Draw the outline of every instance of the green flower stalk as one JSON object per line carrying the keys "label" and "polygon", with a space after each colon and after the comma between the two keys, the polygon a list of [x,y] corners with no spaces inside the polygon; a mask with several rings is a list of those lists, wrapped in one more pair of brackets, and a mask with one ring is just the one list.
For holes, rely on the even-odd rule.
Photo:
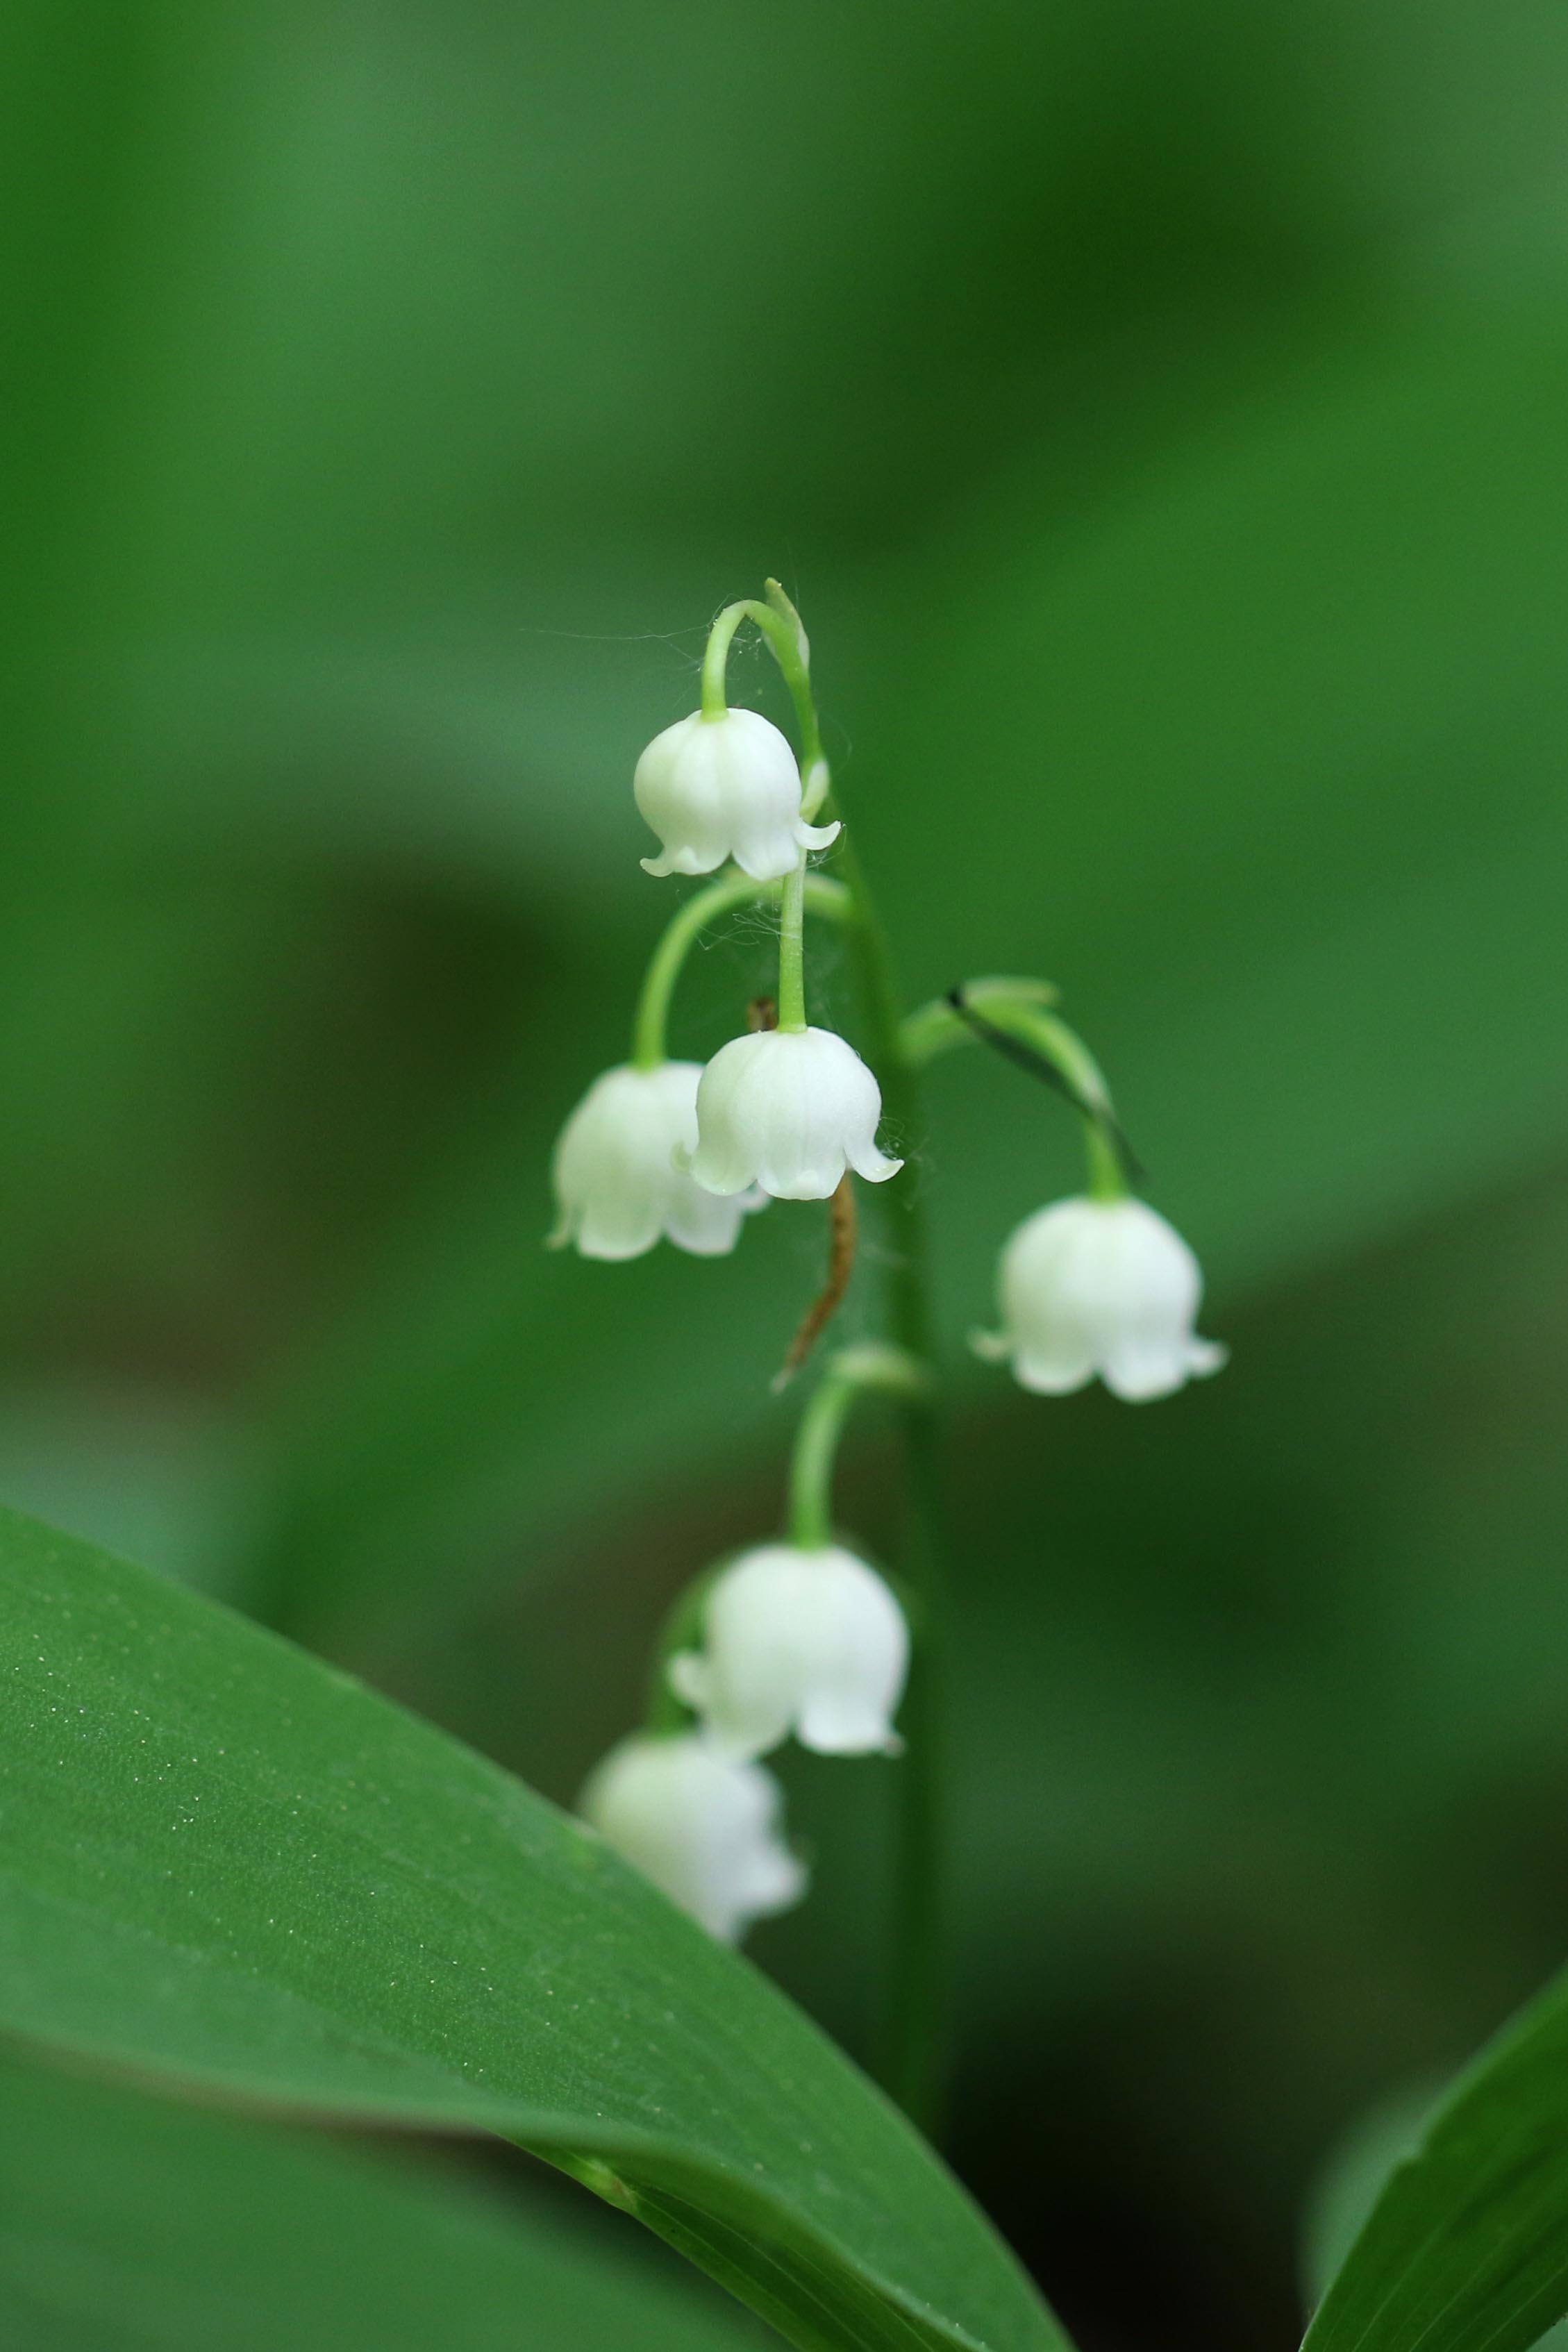
{"label": "green flower stalk", "polygon": [[[647,1728],[605,1760],[584,1804],[631,1857],[722,1936],[799,1895],[805,1876],[782,1840],[779,1793],[757,1760],[791,1737],[827,1755],[899,1754],[893,1904],[879,2071],[891,2092],[929,2132],[939,2118],[946,2044],[944,1582],[924,1208],[916,1168],[878,1141],[881,1120],[915,1144],[924,1132],[920,1071],[952,1045],[979,1040],[1052,1084],[1081,1114],[1089,1167],[1085,1195],[1042,1209],[1016,1232],[1002,1257],[1002,1330],[978,1344],[1008,1359],[1025,1386],[1057,1392],[1100,1375],[1121,1396],[1156,1396],[1215,1368],[1223,1353],[1194,1332],[1200,1278],[1186,1244],[1129,1189],[1134,1168],[1099,1066],[1037,980],[980,981],[903,1019],[889,948],[858,855],[835,810],[800,617],[775,582],[764,597],[727,605],[712,626],[703,660],[700,709],[655,740],[637,764],[635,797],[662,842],[653,874],[726,872],[678,910],[655,952],[637,1008],[630,1063],[599,1079],[568,1125],[556,1156],[564,1237],[589,1255],[632,1255],[665,1233],[689,1251],[723,1254],[761,1202],[838,1199],[835,1235],[857,1222],[842,1193],[849,1171],[875,1187],[881,1225],[874,1311],[882,1338],[834,1357],[802,1416],[792,1462],[787,1537],[722,1562],[682,1595],[658,1650]],[[688,952],[705,927],[759,897],[779,905],[777,1024],[730,1040],[702,1068],[667,1058],[668,1011]],[[872,1392],[893,1399],[903,1428],[907,1509],[896,1586],[837,1538],[831,1504],[834,1465],[848,1412]],[[864,1052],[809,1019],[805,916],[815,909],[842,922],[857,984]],[[742,625],[755,625],[776,660],[795,706],[799,757],[768,719],[727,704],[727,657]],[[835,879],[812,873],[810,856],[831,851]]]}

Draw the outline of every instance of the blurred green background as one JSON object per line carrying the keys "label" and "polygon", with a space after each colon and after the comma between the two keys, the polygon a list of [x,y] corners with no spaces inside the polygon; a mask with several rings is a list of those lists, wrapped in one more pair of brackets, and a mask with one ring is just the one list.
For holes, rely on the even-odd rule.
{"label": "blurred green background", "polygon": [[[1010,1224],[1077,1178],[1076,1139],[1054,1104],[978,1055],[935,1070],[922,1159],[956,1397],[958,2093],[953,2156],[1089,2347],[1285,2344],[1298,2321],[1297,2220],[1324,2149],[1367,2104],[1458,2060],[1568,1953],[1568,1091],[1564,1055],[1568,710],[1568,22],[1543,0],[823,5],[742,14],[699,0],[103,8],[10,1],[0,100],[11,415],[5,443],[5,848],[0,873],[0,1494],[269,1617],[503,1759],[562,1801],[636,1712],[647,1638],[674,1590],[721,1545],[772,1530],[793,1410],[766,1383],[821,1263],[819,1213],[775,1207],[721,1265],[658,1254],[621,1270],[544,1255],[550,1140],[591,1075],[623,1054],[631,989],[672,898],[645,877],[628,779],[640,744],[689,707],[710,613],[779,572],[805,613],[841,792],[895,931],[911,1002],[978,971],[1047,971],[1107,1063],[1158,1203],[1199,1247],[1232,1369],[1165,1406],[1026,1400],[964,1354]],[[818,1853],[816,1899],[753,1948],[855,2050],[866,2048],[890,1767],[790,1767],[795,1817]],[[694,966],[674,1044],[704,1055],[765,980],[766,938],[742,924]],[[874,1541],[895,1523],[894,1457],[873,1424],[846,1461],[845,1517]],[[784,715],[755,648],[735,662],[734,696]],[[850,1017],[831,941],[813,969],[819,1009]]]}

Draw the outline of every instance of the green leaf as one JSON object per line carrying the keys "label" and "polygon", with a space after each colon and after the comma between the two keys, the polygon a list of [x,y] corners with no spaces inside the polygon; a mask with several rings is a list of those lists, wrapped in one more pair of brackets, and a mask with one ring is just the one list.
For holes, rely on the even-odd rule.
{"label": "green leaf", "polygon": [[1439,2090],[1428,2082],[1379,2102],[1361,2116],[1331,2149],[1308,2197],[1301,2224],[1300,2268],[1309,2307],[1316,2307],[1344,2262],[1397,2165],[1415,2154],[1438,2101]]}
{"label": "green leaf", "polygon": [[1396,2164],[1314,2318],[1303,2352],[1525,2352],[1568,2308],[1568,1981],[1557,1979],[1476,2061],[1437,2110],[1413,2153]]}
{"label": "green leaf", "polygon": [[1011,2256],[931,2151],[840,2053],[740,1958],[713,1944],[588,1832],[481,1759],[330,1668],[213,1604],[8,1512],[0,1517],[0,1655],[10,1727],[0,1768],[0,2025],[58,2048],[158,2076],[324,2116],[493,2131],[550,2157],[647,2222],[805,2347],[980,2347],[997,2352],[1060,2352],[1061,2335]]}
{"label": "green leaf", "polygon": [[518,2352],[547,2345],[552,2352],[742,2352],[758,2340],[751,2324],[603,2242],[604,2233],[468,2188],[428,2165],[347,2151],[318,2136],[237,2119],[30,2064],[0,2055],[0,2338],[28,2352],[279,2352],[279,2347],[330,2344],[340,2352]]}

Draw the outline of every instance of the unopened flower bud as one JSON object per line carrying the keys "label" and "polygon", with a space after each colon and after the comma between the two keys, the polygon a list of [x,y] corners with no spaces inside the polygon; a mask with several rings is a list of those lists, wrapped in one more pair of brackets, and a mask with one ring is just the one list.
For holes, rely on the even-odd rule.
{"label": "unopened flower bud", "polygon": [[881,1576],[852,1553],[835,1545],[809,1549],[781,1544],[750,1549],[721,1572],[708,1593],[702,1614],[703,1651],[679,1654],[669,1662],[670,1686],[697,1712],[710,1740],[731,1755],[752,1757],[772,1750],[793,1731],[804,1746],[823,1754],[847,1755],[895,1751],[900,1744],[892,1727],[909,1663],[909,1635],[901,1608]]}
{"label": "unopened flower bud", "polygon": [[755,1183],[773,1197],[795,1200],[828,1198],[848,1166],[868,1181],[884,1181],[897,1173],[903,1161],[882,1154],[875,1143],[882,1100],[874,1074],[842,1037],[815,1027],[799,1032],[778,1030],[739,1037],[721,1048],[703,1071],[697,1096],[698,1141],[689,1167],[698,1184],[715,1194],[732,1195]]}
{"label": "unopened flower bud", "polygon": [[666,1738],[637,1734],[622,1741],[600,1762],[581,1793],[578,1811],[618,1853],[720,1940],[737,1942],[752,1921],[789,1908],[805,1892],[808,1873],[781,1836],[782,1790],[765,1768],[725,1754],[695,1734]]}
{"label": "unopened flower bud", "polygon": [[559,1213],[550,1245],[574,1244],[584,1256],[612,1260],[634,1258],[654,1246],[662,1234],[692,1255],[719,1255],[733,1249],[744,1214],[765,1204],[763,1195],[754,1191],[718,1199],[675,1163],[675,1153],[692,1150],[697,1140],[696,1098],[702,1068],[696,1063],[663,1062],[648,1071],[623,1065],[600,1075],[571,1115],[556,1144],[552,1171]]}
{"label": "unopened flower bud", "polygon": [[1156,1400],[1222,1368],[1227,1349],[1196,1336],[1194,1328],[1202,1294],[1202,1274],[1191,1248],[1163,1217],[1141,1201],[1073,1198],[1047,1206],[1024,1222],[1005,1244],[998,1275],[1003,1331],[974,1336],[976,1351],[996,1360],[1011,1358],[1016,1378],[1026,1389],[1053,1395],[1077,1391],[1099,1374],[1113,1393],[1129,1402]]}
{"label": "unopened flower bud", "polygon": [[664,730],[643,751],[634,775],[634,792],[638,809],[663,844],[661,856],[640,861],[653,876],[709,874],[732,858],[744,873],[760,882],[778,878],[795,870],[801,851],[826,849],[837,836],[839,826],[812,827],[802,818],[802,784],[795,757],[785,737],[760,713],[731,708],[710,718],[699,711]]}

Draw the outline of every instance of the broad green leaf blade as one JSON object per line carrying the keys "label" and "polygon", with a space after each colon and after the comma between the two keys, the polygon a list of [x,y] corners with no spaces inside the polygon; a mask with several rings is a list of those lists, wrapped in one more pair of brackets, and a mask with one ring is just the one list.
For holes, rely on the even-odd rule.
{"label": "broad green leaf blade", "polygon": [[615,2252],[559,2212],[520,2211],[419,2165],[345,2150],[317,2136],[227,2116],[26,2063],[10,2053],[0,2057],[0,2341],[29,2352],[270,2352],[330,2344],[335,2352],[756,2352],[755,2323]]}
{"label": "broad green leaf blade", "polygon": [[707,1938],[585,1831],[490,1764],[336,1672],[213,1604],[11,1513],[0,1515],[0,1682],[8,1696],[0,1774],[0,2026],[81,2054],[310,2113],[494,2131],[562,2159],[675,2242],[805,2347],[986,2347],[989,2352],[1060,2352],[1061,2335],[1011,2256],[928,2147],[830,2043],[747,1965]]}
{"label": "broad green leaf blade", "polygon": [[1568,2309],[1568,1979],[1557,1980],[1479,2056],[1439,2107],[1412,2154],[1396,2164],[1326,2295],[1307,2335],[1305,2352],[1524,2352]]}

